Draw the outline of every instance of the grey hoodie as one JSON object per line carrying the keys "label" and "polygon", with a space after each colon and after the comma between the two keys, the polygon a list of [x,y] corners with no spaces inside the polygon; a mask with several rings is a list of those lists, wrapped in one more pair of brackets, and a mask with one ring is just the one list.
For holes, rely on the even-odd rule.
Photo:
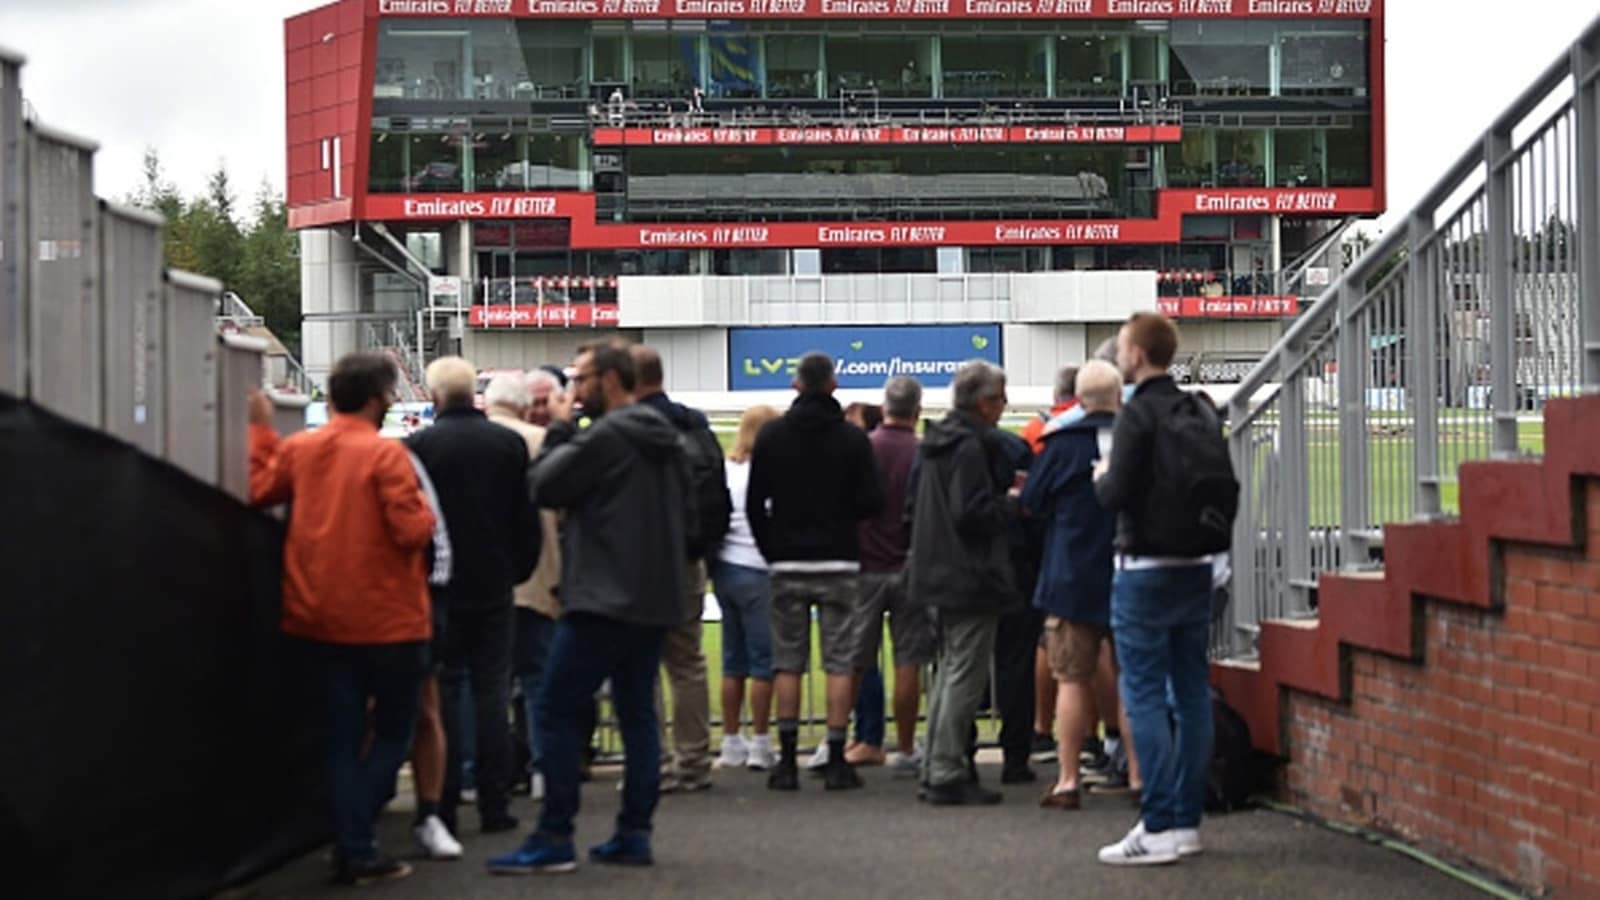
{"label": "grey hoodie", "polygon": [[693,513],[687,460],[680,444],[680,432],[663,415],[646,406],[635,404],[605,414],[581,434],[565,422],[553,425],[547,434],[545,450],[530,468],[529,485],[538,506],[567,511],[562,535],[562,574],[558,597],[564,614],[589,614],[641,626],[668,627],[680,624],[686,574],[683,559],[686,525]]}
{"label": "grey hoodie", "polygon": [[1020,606],[1007,531],[1016,513],[1007,496],[1013,473],[995,429],[958,410],[939,422],[928,426],[921,446],[908,501],[908,512],[911,523],[910,595],[920,603],[955,612],[1000,614]]}

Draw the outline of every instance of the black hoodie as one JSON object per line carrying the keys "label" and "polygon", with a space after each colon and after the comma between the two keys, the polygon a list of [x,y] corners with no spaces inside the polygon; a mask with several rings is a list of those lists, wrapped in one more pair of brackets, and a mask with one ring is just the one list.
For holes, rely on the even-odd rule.
{"label": "black hoodie", "polygon": [[785,562],[860,562],[857,523],[874,515],[883,505],[882,490],[871,445],[865,433],[845,420],[838,402],[832,396],[801,394],[784,416],[765,425],[759,435],[752,452],[746,512],[754,536],[765,559],[776,567]]}
{"label": "black hoodie", "polygon": [[680,445],[678,429],[659,412],[636,403],[605,414],[580,434],[568,423],[553,424],[547,435],[545,450],[530,469],[529,482],[536,501],[542,507],[568,511],[562,530],[562,573],[559,598],[564,613],[592,614],[635,625],[669,627],[682,621],[682,598],[686,592],[684,559],[685,525],[694,512],[686,457]]}
{"label": "black hoodie", "polygon": [[1009,531],[1017,510],[1007,497],[1015,471],[997,431],[969,414],[955,410],[938,423],[928,425],[922,443],[908,512],[912,523],[909,590],[916,602],[955,612],[1000,614],[1016,608],[1021,602],[1012,561]]}

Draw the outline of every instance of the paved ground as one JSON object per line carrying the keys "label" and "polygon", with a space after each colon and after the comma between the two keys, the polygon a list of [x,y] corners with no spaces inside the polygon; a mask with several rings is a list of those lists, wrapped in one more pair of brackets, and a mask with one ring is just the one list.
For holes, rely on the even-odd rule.
{"label": "paved ground", "polygon": [[[1177,865],[1131,871],[1108,868],[1094,861],[1095,848],[1121,835],[1135,820],[1125,800],[1090,797],[1088,807],[1072,814],[1038,809],[1036,787],[1007,788],[1005,804],[987,809],[937,809],[915,802],[912,782],[895,780],[882,768],[863,770],[868,786],[859,792],[826,795],[818,781],[807,778],[799,795],[774,795],[755,772],[718,772],[715,789],[703,794],[663,798],[657,819],[654,868],[629,870],[586,865],[575,874],[515,878],[491,877],[483,872],[483,857],[515,845],[521,836],[464,835],[469,857],[456,863],[418,863],[411,879],[368,889],[367,894],[387,898],[637,897],[828,898],[985,897],[1272,898],[1448,898],[1481,896],[1466,885],[1394,853],[1272,812],[1249,812],[1208,820],[1203,830],[1207,853]],[[347,897],[349,892],[326,885],[326,863],[316,853],[237,893],[250,898]],[[607,837],[617,801],[614,772],[586,786],[578,837],[580,850]],[[382,834],[390,850],[408,848],[408,813],[390,812]],[[534,807],[524,798],[514,811],[530,824]],[[985,767],[985,783],[997,782],[995,767]],[[475,828],[476,814],[464,810],[463,823]]]}

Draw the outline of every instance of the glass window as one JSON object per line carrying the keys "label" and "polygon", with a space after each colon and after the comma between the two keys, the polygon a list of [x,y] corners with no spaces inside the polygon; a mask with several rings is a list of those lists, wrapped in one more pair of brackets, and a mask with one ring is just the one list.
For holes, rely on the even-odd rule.
{"label": "glass window", "polygon": [[623,59],[623,35],[595,35],[592,42],[592,66],[593,82],[607,84],[626,83]]}
{"label": "glass window", "polygon": [[373,192],[403,192],[406,186],[408,170],[406,158],[407,141],[404,135],[393,135],[385,131],[374,131],[372,139],[369,169],[369,190]]}
{"label": "glass window", "polygon": [[1274,23],[1237,20],[1180,20],[1172,22],[1170,41],[1170,79],[1174,96],[1209,96],[1264,95],[1270,92],[1270,70],[1271,48],[1275,38]]}
{"label": "glass window", "polygon": [[1122,36],[1113,34],[1060,35],[1056,41],[1056,94],[1060,97],[1093,96],[1121,96],[1123,92],[1122,81]]}
{"label": "glass window", "polygon": [[487,160],[480,158],[475,165],[478,190],[499,191],[538,190],[576,190],[580,185],[579,137],[546,133],[512,137],[508,140],[491,142],[486,149],[490,155]]}
{"label": "glass window", "polygon": [[460,134],[422,133],[406,135],[408,154],[405,190],[412,192],[459,192],[463,190],[462,139]]}
{"label": "glass window", "polygon": [[1286,187],[1313,186],[1324,186],[1325,180],[1321,132],[1311,129],[1279,130],[1274,134],[1274,176],[1277,184]]}
{"label": "glass window", "polygon": [[524,187],[522,175],[526,164],[526,136],[508,133],[497,134],[479,134],[473,136],[473,191],[499,191],[512,190]]}
{"label": "glass window", "polygon": [[[1046,37],[1019,35],[1013,36],[985,35],[980,37],[966,36],[946,36],[942,42],[943,96],[954,98],[985,97],[1041,97],[1046,94],[1045,69]],[[1117,76],[1120,90],[1120,68]]]}
{"label": "glass window", "polygon": [[378,45],[374,94],[375,98],[397,98],[431,100],[458,100],[470,96],[470,76],[465,67],[471,35],[470,24],[462,20],[436,20],[427,22],[384,22]]}
{"label": "glass window", "polygon": [[1181,143],[1166,150],[1167,185],[1174,187],[1211,187],[1216,185],[1216,157],[1211,131],[1201,129],[1189,128],[1184,131]]}
{"label": "glass window", "polygon": [[758,37],[749,34],[741,23],[712,23],[707,38],[708,81],[707,90],[711,97],[750,98],[759,97],[758,68]]}
{"label": "glass window", "polygon": [[815,98],[818,94],[818,67],[820,48],[820,36],[767,36],[764,45],[768,98]]}
{"label": "glass window", "polygon": [[[531,89],[532,97],[543,99],[569,99],[583,96],[585,79],[584,53],[588,42],[588,28],[586,22],[524,19],[515,21],[515,42],[503,68],[496,74],[509,80],[525,73],[527,84],[518,81],[511,92],[517,100],[525,98]],[[506,95],[497,88],[494,95],[498,99],[507,99]]]}
{"label": "glass window", "polygon": [[1328,185],[1333,186],[1371,186],[1372,179],[1370,119],[1365,116],[1355,117],[1350,129],[1327,129],[1325,140],[1328,165]]}
{"label": "glass window", "polygon": [[786,250],[754,250],[733,249],[712,251],[713,273],[719,275],[787,275],[790,252]]}
{"label": "glass window", "polygon": [[1368,42],[1364,23],[1305,23],[1283,33],[1281,41],[1281,93],[1285,95],[1326,95],[1365,96],[1367,91]]}
{"label": "glass window", "polygon": [[633,62],[633,96],[644,98],[667,98],[680,99],[688,96],[694,86],[700,82],[698,38],[686,35],[648,34],[635,33],[632,38]]}
{"label": "glass window", "polygon": [[1130,76],[1133,81],[1147,83],[1158,82],[1160,78],[1161,55],[1163,51],[1163,39],[1161,35],[1149,34],[1135,34],[1129,37]]}
{"label": "glass window", "polygon": [[1262,130],[1220,130],[1216,132],[1217,185],[1225,187],[1266,186],[1266,132]]}
{"label": "glass window", "polygon": [[932,97],[932,38],[925,36],[828,36],[827,41],[827,70],[831,92],[834,96],[841,90],[877,90],[882,97]]}

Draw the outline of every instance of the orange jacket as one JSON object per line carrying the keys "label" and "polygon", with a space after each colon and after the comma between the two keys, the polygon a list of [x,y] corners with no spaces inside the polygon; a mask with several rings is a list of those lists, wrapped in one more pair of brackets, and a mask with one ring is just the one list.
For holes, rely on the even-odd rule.
{"label": "orange jacket", "polygon": [[431,620],[424,552],[432,537],[435,521],[406,450],[398,441],[381,438],[373,425],[354,416],[339,414],[321,428],[282,440],[269,426],[252,426],[250,438],[251,502],[262,507],[292,501],[284,552],[282,630],[289,635],[330,643],[377,644],[422,641],[431,638]]}
{"label": "orange jacket", "polygon": [[1078,404],[1076,398],[1055,404],[1047,416],[1034,416],[1021,429],[1020,436],[1029,443],[1036,457],[1043,453],[1043,432],[1049,420],[1069,410]]}

